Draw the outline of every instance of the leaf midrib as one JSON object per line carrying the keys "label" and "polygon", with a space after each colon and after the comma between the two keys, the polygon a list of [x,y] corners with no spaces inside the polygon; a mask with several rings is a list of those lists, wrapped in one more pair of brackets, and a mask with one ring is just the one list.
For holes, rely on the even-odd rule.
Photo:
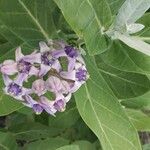
{"label": "leaf midrib", "polygon": [[106,139],[110,145],[111,149],[114,150],[111,144],[111,143],[108,138],[107,135],[104,130],[101,123],[95,110],[93,104],[91,100],[91,97],[88,91],[87,85],[85,83],[84,87],[85,85],[86,94],[87,92],[87,97],[90,103],[92,109],[95,115],[97,121],[102,131],[103,132]]}
{"label": "leaf midrib", "polygon": [[26,6],[21,0],[19,0],[19,2],[22,7],[22,9],[23,7],[25,11],[26,11],[33,21],[37,26],[43,35],[46,39],[47,40],[49,40],[49,36],[46,32],[38,21],[32,14],[28,8]]}
{"label": "leaf midrib", "polygon": [[132,84],[137,85],[141,87],[146,88],[144,85],[140,84],[137,83],[127,79],[121,77],[117,75],[104,70],[100,68],[99,67],[99,71],[104,73],[110,76],[117,78],[119,78],[119,79]]}
{"label": "leaf midrib", "polygon": [[108,130],[110,130],[114,133],[119,136],[123,139],[129,143],[130,143],[131,146],[134,147],[135,150],[137,150],[137,149],[134,144],[127,139],[123,137],[108,127],[104,124],[102,124],[98,117],[97,113],[96,113],[95,109],[91,100],[91,97],[89,93],[87,85],[85,83],[84,87],[85,85],[86,95],[87,93],[87,98],[89,101],[93,111],[95,115],[97,122],[98,120],[98,124],[99,124],[101,129],[104,134],[104,136],[105,136],[107,141],[109,142],[110,146],[112,149],[112,150],[116,150],[114,149],[113,148],[110,141],[109,140],[109,139],[106,134],[102,126],[104,126],[108,128],[110,129]]}

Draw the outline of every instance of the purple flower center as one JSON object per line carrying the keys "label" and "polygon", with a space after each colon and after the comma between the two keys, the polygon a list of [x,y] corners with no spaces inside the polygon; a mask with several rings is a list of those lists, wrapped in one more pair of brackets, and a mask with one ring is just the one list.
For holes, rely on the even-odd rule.
{"label": "purple flower center", "polygon": [[33,110],[37,113],[35,114],[41,114],[43,111],[42,105],[41,107],[39,104],[34,104],[33,106]]}
{"label": "purple flower center", "polygon": [[41,60],[43,64],[50,66],[52,66],[55,61],[55,59],[50,52],[46,52],[41,55]]}
{"label": "purple flower center", "polygon": [[69,57],[73,58],[78,56],[77,51],[76,49],[71,46],[65,46],[65,51],[66,53]]}
{"label": "purple flower center", "polygon": [[78,80],[79,81],[85,81],[87,78],[87,70],[81,68],[80,67],[76,73],[76,77]]}
{"label": "purple flower center", "polygon": [[28,74],[31,68],[31,63],[27,62],[22,59],[22,61],[21,59],[18,63],[18,70],[20,73],[24,73]]}
{"label": "purple flower center", "polygon": [[22,93],[22,89],[20,85],[19,87],[19,85],[15,83],[11,83],[8,87],[8,93],[13,94],[15,96],[17,96],[21,94]]}
{"label": "purple flower center", "polygon": [[61,98],[60,100],[56,101],[53,105],[56,110],[61,112],[64,111],[65,107],[65,103]]}

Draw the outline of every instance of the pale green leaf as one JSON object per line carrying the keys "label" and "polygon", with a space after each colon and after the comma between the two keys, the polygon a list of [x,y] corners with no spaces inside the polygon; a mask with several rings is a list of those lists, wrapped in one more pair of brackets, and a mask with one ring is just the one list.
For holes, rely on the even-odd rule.
{"label": "pale green leaf", "polygon": [[[79,89],[75,95],[77,106],[78,109],[81,116],[86,123],[97,136],[99,139],[101,143],[104,150],[121,150],[119,149],[126,150],[141,150],[141,148],[136,130],[135,129],[130,122],[121,107],[118,101],[114,96],[110,94],[109,90],[102,86],[101,83],[103,80],[100,73],[95,72],[93,68],[97,67],[90,60],[90,58],[86,59],[87,66],[90,74],[90,79]],[[91,76],[93,71],[95,75]],[[99,77],[95,78],[93,76],[97,76]],[[82,102],[80,99],[82,96]]]}
{"label": "pale green leaf", "polygon": [[143,146],[143,150],[150,150],[150,144],[146,144],[144,145]]}
{"label": "pale green leaf", "polygon": [[57,149],[55,150],[80,150],[78,146],[76,145],[67,145],[69,146],[64,146]]}
{"label": "pale green leaf", "polygon": [[37,43],[42,40],[47,40],[53,36],[56,31],[51,14],[51,13],[55,7],[51,0],[51,2],[47,0],[34,0],[30,1],[22,0],[15,0],[11,1],[7,0],[0,0],[0,20],[2,23],[2,25],[12,32],[19,38],[24,42],[31,46],[37,46]]}
{"label": "pale green leaf", "polygon": [[122,5],[125,1],[126,0],[106,0],[108,3],[111,9],[112,14],[115,16],[117,16],[115,15],[119,12],[118,11]]}
{"label": "pale green leaf", "polygon": [[96,149],[95,145],[87,141],[81,141],[83,140],[79,141],[75,141],[74,143],[71,144],[76,145],[78,145],[80,150],[96,150]]}
{"label": "pale green leaf", "polygon": [[134,73],[122,71],[113,67],[109,65],[108,65],[101,60],[100,56],[96,56],[96,62],[98,66],[98,68],[103,77],[109,86],[117,97],[117,98],[122,99],[135,97],[141,95],[149,91],[150,87],[150,82],[148,78],[144,75],[138,74],[139,73]]}
{"label": "pale green leaf", "polygon": [[0,149],[3,150],[18,150],[17,143],[16,143],[15,139],[12,134],[8,133],[0,132]]}
{"label": "pale green leaf", "polygon": [[76,107],[75,106],[70,108],[67,107],[66,111],[62,113],[57,114],[57,117],[49,117],[49,123],[50,127],[54,127],[63,129],[68,128],[75,124],[80,117],[79,113],[78,112]]}
{"label": "pale green leaf", "polygon": [[[61,10],[66,20],[71,26],[76,33],[81,37],[83,36],[84,39],[88,50],[89,54],[93,55],[98,53],[102,53],[104,51],[108,49],[109,45],[108,40],[104,35],[102,31],[103,27],[102,21],[101,21],[99,16],[97,14],[97,7],[95,10],[94,6],[96,1],[86,0],[54,0],[58,6]],[[105,7],[107,7],[106,4]],[[108,8],[107,8],[108,10],[110,9]],[[110,12],[111,11],[107,12],[110,13]]]}
{"label": "pale green leaf", "polygon": [[143,17],[138,20],[138,23],[140,23],[144,25],[145,27],[142,31],[136,34],[138,36],[143,40],[145,40],[145,41],[150,43],[150,20],[149,22],[150,18],[150,13],[146,13]]}
{"label": "pale green leaf", "polygon": [[40,140],[33,142],[30,143],[25,145],[25,150],[42,150],[44,147],[44,150],[56,150],[56,149],[65,145],[68,145],[69,143],[69,141],[62,138],[48,138],[44,140]]}
{"label": "pale green leaf", "polygon": [[140,96],[133,98],[125,99],[121,100],[122,105],[123,105],[129,108],[142,109],[146,108],[144,109],[150,109],[150,93],[148,90],[148,92]]}
{"label": "pale green leaf", "polygon": [[129,118],[138,131],[148,131],[149,133],[150,129],[150,116],[145,115],[143,112],[135,110],[127,109],[126,111]]}
{"label": "pale green leaf", "polygon": [[150,74],[150,57],[139,52],[129,47],[124,44],[119,42],[120,41],[114,41],[112,47],[106,52],[101,55],[101,57],[105,63],[110,65],[111,66],[120,70],[123,70],[129,72],[133,72],[145,74]]}
{"label": "pale green leaf", "polygon": [[147,43],[143,41],[138,37],[131,36],[122,34],[118,32],[115,33],[115,34],[117,38],[126,44],[130,47],[146,55],[150,56],[150,44]]}
{"label": "pale green leaf", "polygon": [[127,24],[131,24],[136,22],[150,7],[150,0],[126,0],[119,10],[118,14],[116,18],[114,28],[117,29],[122,32],[124,27],[126,27]]}
{"label": "pale green leaf", "polygon": [[[15,137],[17,139],[31,141],[39,139],[47,138],[56,136],[60,134],[63,130],[61,128],[57,128],[51,127],[51,128],[47,126],[40,124],[41,123],[30,122],[26,120],[25,120],[23,121],[22,122],[22,123],[15,124],[10,126],[9,129],[9,131],[11,131]],[[25,121],[26,123],[23,122]]]}

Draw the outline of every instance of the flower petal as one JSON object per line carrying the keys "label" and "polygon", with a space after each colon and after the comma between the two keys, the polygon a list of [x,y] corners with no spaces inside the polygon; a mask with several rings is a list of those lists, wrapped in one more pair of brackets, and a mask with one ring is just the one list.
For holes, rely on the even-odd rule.
{"label": "flower petal", "polygon": [[18,61],[24,57],[24,56],[21,50],[21,47],[18,47],[15,52],[16,60],[17,61]]}
{"label": "flower petal", "polygon": [[41,53],[45,52],[50,50],[50,49],[47,45],[46,43],[41,41],[40,43],[39,41],[40,51]]}
{"label": "flower petal", "polygon": [[61,66],[58,60],[55,60],[54,65],[53,63],[52,68],[57,70],[57,72],[60,72],[61,68]]}
{"label": "flower petal", "polygon": [[18,72],[17,67],[17,63],[15,61],[11,60],[8,60],[4,61],[0,69],[0,70],[3,74],[12,75],[13,75]]}
{"label": "flower petal", "polygon": [[7,86],[13,81],[7,76],[9,75],[4,74],[2,75],[5,86]]}
{"label": "flower petal", "polygon": [[54,50],[56,51],[52,51],[52,56],[56,58],[67,56],[64,50]]}
{"label": "flower petal", "polygon": [[81,87],[82,83],[77,81],[74,83],[74,85],[69,92],[74,93],[75,92]]}
{"label": "flower petal", "polygon": [[41,67],[39,73],[40,78],[41,77],[47,74],[47,73],[51,68],[51,66],[47,66],[43,64],[41,64]]}
{"label": "flower petal", "polygon": [[54,102],[47,99],[46,97],[42,96],[40,99],[40,104],[44,109],[46,112],[54,116],[55,116],[55,112],[58,110],[54,109],[53,104]]}
{"label": "flower petal", "polygon": [[33,92],[39,96],[40,96],[46,93],[46,85],[44,80],[40,79],[39,79],[35,81],[34,81],[32,85],[32,88]]}
{"label": "flower petal", "polygon": [[41,54],[40,53],[36,53],[36,54],[27,55],[23,57],[23,60],[27,62],[34,63],[41,63]]}
{"label": "flower petal", "polygon": [[33,108],[34,112],[38,115],[42,113],[43,111],[43,107],[39,104],[34,104],[32,108]]}
{"label": "flower petal", "polygon": [[62,71],[60,72],[60,76],[66,79],[74,80],[75,82],[75,75],[76,71],[74,70],[70,72]]}
{"label": "flower petal", "polygon": [[27,79],[28,75],[24,73],[19,73],[17,77],[16,78],[15,83],[21,86],[22,86],[23,82]]}
{"label": "flower petal", "polygon": [[29,72],[29,76],[36,75],[34,76],[38,76],[39,72],[39,69],[35,68],[37,67],[32,66]]}
{"label": "flower petal", "polygon": [[25,105],[32,108],[34,106],[32,105],[38,104],[37,101],[33,100],[34,99],[30,96],[28,95],[24,95],[26,96],[23,96],[24,101],[24,105]]}
{"label": "flower petal", "polygon": [[55,93],[60,92],[62,88],[62,84],[60,79],[56,77],[52,76],[51,76],[47,79],[46,83],[46,87],[47,89],[48,90]]}
{"label": "flower petal", "polygon": [[76,59],[74,58],[69,58],[68,56],[68,71],[71,72],[75,67]]}

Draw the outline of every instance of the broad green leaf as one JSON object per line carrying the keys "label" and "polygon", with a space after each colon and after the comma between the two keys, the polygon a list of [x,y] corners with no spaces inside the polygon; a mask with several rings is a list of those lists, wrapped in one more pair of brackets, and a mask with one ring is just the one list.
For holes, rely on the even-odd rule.
{"label": "broad green leaf", "polygon": [[62,128],[68,128],[75,124],[80,117],[76,107],[74,106],[75,107],[67,108],[65,112],[61,113],[56,115],[56,117],[49,117],[49,123],[50,127]]}
{"label": "broad green leaf", "polygon": [[149,133],[150,129],[150,117],[144,114],[143,112],[135,110],[127,109],[126,111],[129,118],[138,131],[148,131]]}
{"label": "broad green leaf", "polygon": [[106,0],[108,3],[111,9],[112,14],[115,16],[117,16],[115,15],[119,12],[118,11],[122,5],[125,1],[126,0],[114,0],[116,1],[112,0]]}
{"label": "broad green leaf", "polygon": [[139,35],[141,39],[147,41],[145,42],[149,42],[150,44],[150,21],[149,23],[150,17],[150,13],[146,13],[143,17],[138,20],[138,22],[144,25],[145,27],[142,31],[136,34],[138,37]]}
{"label": "broad green leaf", "polygon": [[80,150],[96,150],[96,149],[95,145],[87,141],[81,141],[83,140],[79,141],[75,141],[74,143],[71,144],[74,145],[78,145]]}
{"label": "broad green leaf", "polygon": [[150,92],[148,92],[143,95],[133,98],[125,99],[121,100],[121,104],[129,108],[140,109],[149,109],[150,107]]}
{"label": "broad green leaf", "polygon": [[0,149],[3,150],[18,150],[17,143],[16,143],[15,139],[12,134],[8,133],[0,132]]}
{"label": "broad green leaf", "polygon": [[63,130],[60,128],[54,128],[43,125],[39,123],[32,122],[26,121],[26,123],[22,122],[24,123],[17,124],[12,126],[10,126],[9,131],[11,131],[15,137],[17,139],[30,141],[39,139],[51,137],[59,135]]}
{"label": "broad green leaf", "polygon": [[122,34],[118,32],[119,33],[116,32],[115,34],[117,38],[126,44],[130,47],[146,55],[150,56],[150,44],[147,43],[143,41],[138,37],[131,36]]}
{"label": "broad green leaf", "polygon": [[34,0],[30,1],[22,0],[15,0],[11,1],[7,0],[0,0],[0,20],[4,26],[14,33],[16,36],[26,43],[32,47],[33,46],[37,46],[37,43],[42,40],[47,40],[56,34],[56,32],[51,13],[55,7],[54,3],[51,2],[53,1],[43,0]]}
{"label": "broad green leaf", "polygon": [[102,22],[97,14],[96,10],[93,5],[93,4],[96,5],[95,0],[94,1],[90,0],[54,0],[58,6],[61,10],[66,20],[71,26],[76,33],[81,37],[83,36],[84,39],[88,50],[89,54],[93,55],[98,53],[102,53],[104,51],[109,48],[108,40],[103,34],[102,30],[103,26]]}
{"label": "broad green leaf", "polygon": [[149,91],[150,87],[150,82],[148,78],[144,75],[138,74],[139,73],[134,73],[122,71],[104,63],[100,57],[100,56],[97,55],[96,58],[96,62],[98,66],[98,69],[109,86],[112,90],[116,96],[117,98],[122,99],[134,97],[141,95]]}
{"label": "broad green leaf", "polygon": [[144,145],[143,146],[143,150],[150,150],[150,144],[146,144]]}
{"label": "broad green leaf", "polygon": [[150,73],[150,57],[134,50],[135,49],[130,48],[124,44],[118,41],[114,41],[112,47],[106,52],[101,55],[101,57],[106,64],[110,65],[115,68],[129,72],[133,72],[137,73],[148,74]]}
{"label": "broad green leaf", "polygon": [[111,9],[108,2],[106,1],[108,0],[89,0],[93,7],[98,17],[98,18],[105,29],[106,30],[112,22],[112,18]]}
{"label": "broad green leaf", "polygon": [[69,143],[69,141],[62,138],[48,138],[44,140],[40,140],[33,142],[30,143],[25,145],[25,150],[42,150],[44,147],[44,150],[56,150],[56,149],[61,147],[65,145],[68,145]]}
{"label": "broad green leaf", "polygon": [[[102,87],[101,81],[103,81],[101,74],[92,69],[96,67],[92,61],[86,55],[86,58],[85,58],[88,69],[90,75],[90,79],[75,93],[75,97],[77,105],[77,107],[81,116],[86,123],[96,135],[99,139],[101,143],[104,150],[118,150],[122,149],[123,150],[141,150],[141,148],[136,130],[135,129],[128,119],[125,113],[122,109],[117,99],[103,86]],[[93,77],[98,76],[97,79]],[[96,75],[93,75],[93,71],[94,73]],[[80,100],[81,98],[82,96],[82,101]]]}
{"label": "broad green leaf", "polygon": [[114,26],[116,26],[113,28],[118,29],[122,32],[126,26],[127,24],[131,24],[136,22],[150,7],[150,0],[126,0],[119,10],[118,14],[116,18]]}
{"label": "broad green leaf", "polygon": [[57,149],[55,150],[80,150],[78,146],[76,145],[67,145],[69,146],[64,146]]}

